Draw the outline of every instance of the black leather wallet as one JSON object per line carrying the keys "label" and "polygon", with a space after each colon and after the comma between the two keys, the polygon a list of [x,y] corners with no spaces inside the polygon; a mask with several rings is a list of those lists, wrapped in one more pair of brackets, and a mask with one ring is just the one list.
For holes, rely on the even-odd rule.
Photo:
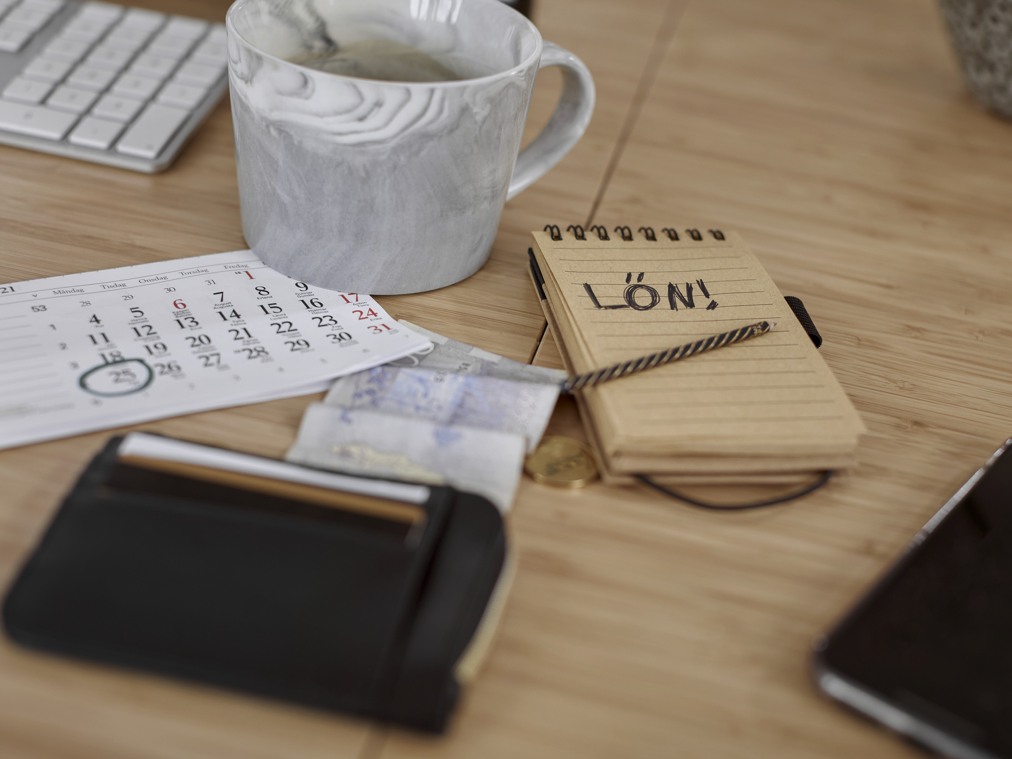
{"label": "black leather wallet", "polygon": [[[133,454],[136,434],[112,440],[83,472],[9,591],[3,609],[4,624],[12,639],[35,648],[186,678],[429,731],[443,731],[504,595],[507,559],[503,519],[485,498],[451,489],[354,478],[150,436],[146,442],[183,446],[189,463]],[[241,458],[240,471],[204,462],[204,453]],[[308,476],[309,482],[292,481],[278,471]]]}

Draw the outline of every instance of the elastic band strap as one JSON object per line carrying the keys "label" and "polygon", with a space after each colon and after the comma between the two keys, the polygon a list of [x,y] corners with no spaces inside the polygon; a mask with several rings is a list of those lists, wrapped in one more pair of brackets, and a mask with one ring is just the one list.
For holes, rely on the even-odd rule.
{"label": "elastic band strap", "polygon": [[815,481],[804,486],[800,489],[780,496],[758,501],[726,505],[713,503],[696,499],[656,482],[644,475],[635,475],[636,479],[645,485],[661,493],[698,508],[721,511],[737,511],[760,508],[779,504],[794,500],[809,494],[826,484],[832,476],[832,471],[827,470],[819,474]]}
{"label": "elastic band strap", "polygon": [[817,348],[821,347],[823,340],[811,317],[802,301],[795,296],[785,296],[785,299],[792,311],[815,346]]}

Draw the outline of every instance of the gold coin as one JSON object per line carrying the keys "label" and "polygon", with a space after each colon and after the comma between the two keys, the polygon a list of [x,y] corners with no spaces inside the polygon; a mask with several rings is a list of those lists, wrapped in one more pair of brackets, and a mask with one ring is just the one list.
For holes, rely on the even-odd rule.
{"label": "gold coin", "polygon": [[559,487],[575,488],[584,486],[598,477],[597,468],[592,454],[586,446],[575,439],[559,436],[551,436],[543,439],[537,449],[526,457],[525,470],[536,482]]}

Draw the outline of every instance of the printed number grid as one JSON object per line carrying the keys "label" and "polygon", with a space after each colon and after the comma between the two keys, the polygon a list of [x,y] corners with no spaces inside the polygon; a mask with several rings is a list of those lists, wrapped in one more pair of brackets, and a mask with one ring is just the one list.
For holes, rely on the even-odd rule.
{"label": "printed number grid", "polygon": [[0,286],[0,356],[6,369],[0,384],[4,399],[0,407],[0,447],[175,414],[323,390],[335,376],[374,366],[428,347],[430,341],[396,324],[370,296],[318,289],[275,273],[248,250]]}

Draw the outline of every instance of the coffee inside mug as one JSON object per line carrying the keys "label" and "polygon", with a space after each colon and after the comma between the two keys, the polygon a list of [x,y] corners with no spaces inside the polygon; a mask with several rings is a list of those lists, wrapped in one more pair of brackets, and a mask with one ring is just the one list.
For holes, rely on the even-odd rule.
{"label": "coffee inside mug", "polygon": [[491,14],[488,5],[456,0],[282,0],[248,5],[247,13],[236,16],[236,30],[248,43],[267,54],[290,63],[341,76],[371,80],[410,83],[441,83],[472,80],[495,75],[523,65],[538,52],[537,35],[525,17],[518,26],[515,17],[506,25],[499,16],[500,12],[512,13],[509,9],[496,7]]}
{"label": "coffee inside mug", "polygon": [[493,72],[476,60],[463,63],[456,58],[432,55],[405,44],[383,39],[352,42],[321,53],[310,53],[290,59],[294,63],[328,73],[380,81],[405,82],[440,82],[473,79]]}

